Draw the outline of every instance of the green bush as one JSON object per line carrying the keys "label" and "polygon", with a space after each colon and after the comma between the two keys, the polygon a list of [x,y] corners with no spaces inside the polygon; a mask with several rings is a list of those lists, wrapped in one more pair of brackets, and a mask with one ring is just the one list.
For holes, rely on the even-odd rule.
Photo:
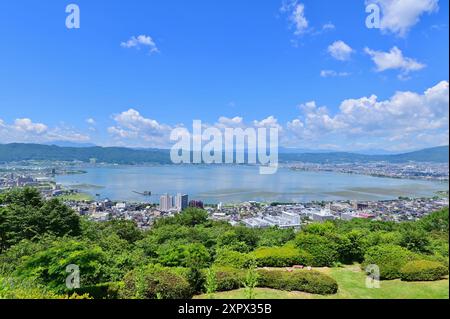
{"label": "green bush", "polygon": [[30,281],[20,280],[13,278],[5,278],[0,276],[0,300],[3,299],[62,299],[65,297],[63,295],[59,295],[45,288],[45,286],[38,285],[34,282]]}
{"label": "green bush", "polygon": [[242,287],[245,279],[246,271],[229,267],[217,267],[215,269],[216,279],[217,291],[226,291],[238,289]]}
{"label": "green bush", "polygon": [[170,268],[158,267],[152,265],[144,269],[137,269],[132,271],[125,276],[119,294],[121,298],[150,299],[188,299],[192,297],[193,291],[187,279]]}
{"label": "green bush", "polygon": [[120,282],[110,282],[108,283],[103,283],[91,286],[82,287],[72,290],[78,295],[84,295],[86,294],[95,299],[119,299],[119,291],[124,283]]}
{"label": "green bush", "polygon": [[314,234],[307,234],[301,233],[295,238],[295,243],[298,248],[305,251],[311,255],[311,265],[315,267],[332,266],[333,262],[339,261],[338,245],[333,241],[327,238],[320,235]]}
{"label": "green bush", "polygon": [[327,294],[335,294],[338,289],[338,283],[331,277],[316,271],[308,270],[297,270],[290,272],[283,270],[266,270],[260,269],[258,271],[259,277],[258,286],[268,288],[289,291],[300,291],[309,293],[326,295]]}
{"label": "green bush", "polygon": [[227,249],[220,249],[217,253],[216,258],[214,264],[217,266],[226,266],[236,268],[247,268],[250,264],[252,259],[251,255],[244,253]]}
{"label": "green bush", "polygon": [[64,293],[67,291],[66,280],[70,272],[67,271],[67,266],[72,265],[79,265],[80,279],[81,286],[89,286],[98,284],[108,278],[106,253],[97,245],[87,242],[83,242],[72,239],[58,239],[47,249],[23,258],[21,263],[14,272],[15,277],[25,280],[33,280],[37,283],[45,286],[49,289],[57,293]]}
{"label": "green bush", "polygon": [[400,278],[401,273],[400,271],[403,266],[407,263],[413,260],[417,259],[417,255],[402,247],[395,245],[378,245],[368,249],[365,255],[364,262],[361,266],[365,269],[369,265],[373,264],[378,266],[380,270],[380,279],[388,279],[386,280],[396,279]]}
{"label": "green bush", "polygon": [[312,257],[309,253],[300,250],[294,247],[285,247],[262,247],[255,250],[252,254],[256,262],[259,267],[290,267],[296,265],[310,265]]}
{"label": "green bush", "polygon": [[432,281],[441,279],[444,276],[448,274],[448,268],[438,262],[431,261],[425,260],[417,260],[406,263],[401,269],[401,279],[405,281]]}

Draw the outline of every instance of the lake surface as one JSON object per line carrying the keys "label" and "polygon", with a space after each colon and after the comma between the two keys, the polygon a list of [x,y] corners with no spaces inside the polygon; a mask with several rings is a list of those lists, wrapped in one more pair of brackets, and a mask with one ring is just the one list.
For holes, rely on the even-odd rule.
{"label": "lake surface", "polygon": [[[192,165],[186,166],[168,165],[166,166],[153,166],[99,167],[83,169],[88,173],[75,175],[57,176],[56,181],[66,186],[73,186],[93,195],[100,194],[99,198],[108,198],[112,200],[150,202],[158,202],[161,194],[167,193],[172,194],[181,193],[188,194],[190,199],[197,199],[209,203],[236,203],[245,201],[280,202],[306,202],[314,200],[377,200],[394,199],[400,196],[417,197],[433,196],[436,191],[449,190],[448,183],[416,180],[398,179],[373,177],[369,176],[322,172],[310,172],[294,171],[281,167],[275,175],[260,175],[258,167],[246,166],[200,166]],[[153,195],[148,197],[133,192],[151,191]]]}

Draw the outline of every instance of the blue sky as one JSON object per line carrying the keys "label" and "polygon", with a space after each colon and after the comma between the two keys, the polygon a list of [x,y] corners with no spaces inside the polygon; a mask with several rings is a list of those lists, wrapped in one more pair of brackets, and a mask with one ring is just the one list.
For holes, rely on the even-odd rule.
{"label": "blue sky", "polygon": [[[385,149],[401,151],[448,143],[448,78],[449,37],[448,1],[428,0],[356,0],[344,1],[310,0],[288,1],[274,0],[218,1],[196,0],[151,1],[55,0],[35,1],[0,1],[0,32],[3,45],[0,51],[0,143],[17,142],[49,142],[59,140],[106,145],[120,145],[150,147],[167,147],[169,130],[180,125],[190,127],[195,118],[210,126],[249,126],[274,125],[280,128],[282,145],[290,147],[347,150]],[[375,2],[382,10],[381,29],[369,29],[365,26],[367,2]],[[67,29],[65,8],[70,2],[80,6],[81,29]]]}

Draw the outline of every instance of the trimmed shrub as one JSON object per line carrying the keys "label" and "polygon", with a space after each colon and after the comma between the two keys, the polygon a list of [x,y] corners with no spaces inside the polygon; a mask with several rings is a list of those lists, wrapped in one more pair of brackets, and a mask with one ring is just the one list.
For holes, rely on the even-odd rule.
{"label": "trimmed shrub", "polygon": [[120,297],[127,299],[133,298],[140,299],[188,299],[192,297],[193,291],[187,279],[169,268],[151,266],[144,269],[133,270],[124,277],[124,283],[120,290]]}
{"label": "trimmed shrub", "polygon": [[[294,270],[292,273],[285,270],[273,270],[257,269],[258,279],[257,287],[262,287],[290,291],[300,291],[317,294],[333,294],[337,292],[338,286],[334,279],[326,275],[316,271],[310,270]],[[243,270],[226,267],[215,269],[217,289],[217,291],[226,291],[238,289],[243,287],[246,277],[247,272]]]}
{"label": "trimmed shrub", "polygon": [[226,266],[236,268],[247,268],[250,264],[252,260],[252,256],[248,254],[226,249],[220,249],[217,254],[214,264],[217,266]]}
{"label": "trimmed shrub", "polygon": [[227,267],[219,267],[215,268],[217,291],[226,291],[238,289],[242,287],[244,282],[246,273],[244,270]]}
{"label": "trimmed shrub", "polygon": [[86,295],[86,294],[95,299],[119,299],[119,291],[123,283],[119,282],[110,282],[108,283],[103,283],[91,286],[82,287],[72,290],[78,295]]}
{"label": "trimmed shrub", "polygon": [[298,248],[305,251],[311,255],[311,265],[315,267],[332,266],[333,262],[339,261],[338,245],[331,240],[325,237],[319,235],[313,234],[307,234],[301,233],[295,238],[295,243]]}
{"label": "trimmed shrub", "polygon": [[263,287],[288,291],[300,291],[309,293],[326,295],[327,294],[335,294],[338,289],[338,283],[331,277],[316,271],[310,270],[296,270],[292,272],[281,270],[265,270],[261,269],[257,271],[259,275],[258,287]]}
{"label": "trimmed shrub", "polygon": [[400,270],[405,264],[418,258],[417,255],[402,247],[395,245],[380,245],[369,248],[365,255],[364,262],[362,265],[363,269],[364,269],[369,265],[373,264],[378,266],[380,270],[380,279],[388,279],[386,280],[396,279],[400,278],[401,274]]}
{"label": "trimmed shrub", "polygon": [[401,279],[405,281],[433,281],[438,280],[448,274],[448,268],[438,262],[431,261],[425,260],[416,260],[406,263],[401,269]]}
{"label": "trimmed shrub", "polygon": [[310,265],[312,257],[309,253],[305,252],[293,247],[288,247],[262,247],[257,249],[251,254],[255,259],[256,262],[259,267],[290,267],[296,265]]}

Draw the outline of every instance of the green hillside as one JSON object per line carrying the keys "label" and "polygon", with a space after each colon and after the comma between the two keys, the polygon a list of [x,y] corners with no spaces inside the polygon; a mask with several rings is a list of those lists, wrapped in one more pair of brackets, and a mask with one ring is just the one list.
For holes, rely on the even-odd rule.
{"label": "green hillside", "polygon": [[[14,143],[12,144],[0,144],[0,162],[6,162],[30,160],[47,160],[70,161],[76,160],[86,162],[93,158],[100,162],[122,164],[133,164],[152,163],[167,164],[171,163],[169,150],[155,149],[140,150],[120,147],[63,147],[52,145],[30,144]],[[411,161],[444,163],[448,162],[449,156],[449,146],[441,146],[408,153],[392,155],[368,155],[342,152],[322,153],[283,153],[278,155],[281,162],[291,162],[298,161],[312,163],[341,163],[358,162],[385,161],[394,163],[398,163]]]}

